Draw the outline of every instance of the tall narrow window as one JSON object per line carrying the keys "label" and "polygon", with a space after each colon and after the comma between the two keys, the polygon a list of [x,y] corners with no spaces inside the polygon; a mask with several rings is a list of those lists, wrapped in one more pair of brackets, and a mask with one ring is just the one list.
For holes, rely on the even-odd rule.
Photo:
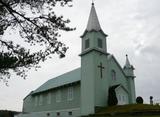
{"label": "tall narrow window", "polygon": [[116,74],[115,70],[112,70],[111,73],[112,80],[116,80]]}
{"label": "tall narrow window", "polygon": [[125,103],[125,96],[123,94],[123,100]]}
{"label": "tall narrow window", "polygon": [[47,104],[51,104],[51,94],[50,91],[47,95]]}
{"label": "tall narrow window", "polygon": [[73,100],[73,87],[69,87],[68,90],[68,99],[69,101]]}
{"label": "tall narrow window", "polygon": [[39,105],[42,105],[43,103],[43,96],[41,95],[39,95]]}
{"label": "tall narrow window", "polygon": [[37,105],[38,107],[38,96],[36,96],[34,97],[35,101],[34,103],[36,107]]}
{"label": "tall narrow window", "polygon": [[98,38],[98,46],[99,48],[103,48],[102,41],[103,40]]}
{"label": "tall narrow window", "polygon": [[89,39],[86,39],[85,42],[85,49],[89,48],[90,43],[89,45]]}
{"label": "tall narrow window", "polygon": [[61,90],[60,89],[56,91],[56,102],[61,102]]}
{"label": "tall narrow window", "polygon": [[121,101],[121,95],[119,95],[119,101]]}

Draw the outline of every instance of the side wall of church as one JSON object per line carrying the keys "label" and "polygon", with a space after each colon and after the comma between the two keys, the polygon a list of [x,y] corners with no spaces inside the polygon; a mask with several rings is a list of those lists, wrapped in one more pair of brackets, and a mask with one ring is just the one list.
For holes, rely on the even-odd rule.
{"label": "side wall of church", "polygon": [[[119,84],[123,86],[127,91],[129,91],[128,86],[128,80],[126,76],[124,74],[121,68],[120,69],[120,65],[116,62],[116,60],[112,58],[108,60],[109,69],[108,70],[109,73],[108,74],[109,82],[110,86],[116,85]],[[124,102],[125,100],[125,103],[129,103],[130,98],[129,100],[130,95],[129,97],[129,92],[127,92],[124,96],[123,92],[118,94],[117,95],[117,99],[122,101],[122,98]]]}
{"label": "side wall of church", "polygon": [[[124,75],[122,70],[116,61],[112,58],[109,60],[108,59],[109,68],[108,70],[109,72],[108,76],[109,74],[108,78],[110,79],[109,82],[110,86],[116,85],[119,84],[123,85],[127,90],[128,88],[128,86],[127,82],[128,84],[126,76]],[[114,74],[112,74],[113,70],[115,72],[115,76],[111,76]]]}
{"label": "side wall of church", "polygon": [[[23,112],[35,112],[46,111],[50,111],[55,110],[53,111],[58,111],[66,109],[79,108],[80,106],[80,83],[76,84],[70,85],[63,87],[54,89],[50,91],[45,92],[35,95],[34,96],[30,95],[24,99],[24,101]],[[73,90],[73,93],[70,91],[69,90]],[[72,86],[72,89],[71,88]]]}

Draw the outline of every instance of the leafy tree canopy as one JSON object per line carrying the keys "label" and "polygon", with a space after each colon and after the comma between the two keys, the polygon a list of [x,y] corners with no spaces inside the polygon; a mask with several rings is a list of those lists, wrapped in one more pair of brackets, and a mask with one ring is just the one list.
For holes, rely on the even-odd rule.
{"label": "leafy tree canopy", "polygon": [[[68,19],[64,19],[63,16],[57,16],[54,11],[53,9],[58,3],[61,7],[66,6],[71,7],[70,2],[71,4],[72,0],[0,0],[0,79],[7,83],[7,82],[11,75],[11,71],[15,72],[18,75],[24,78],[26,77],[26,73],[29,69],[33,67],[37,69],[39,67],[38,65],[40,61],[44,61],[48,58],[53,54],[57,54],[61,57],[60,58],[64,57],[66,52],[68,48],[66,45],[56,39],[60,36],[59,32],[60,30],[65,31],[71,31],[76,29],[74,28],[70,28],[70,27],[66,25],[71,21]],[[3,39],[3,36],[8,28],[19,31],[19,34],[23,42],[28,44],[28,46],[27,47],[20,44],[17,44],[14,40],[10,39],[10,40]],[[32,51],[34,47],[32,46],[40,46],[36,51]]]}

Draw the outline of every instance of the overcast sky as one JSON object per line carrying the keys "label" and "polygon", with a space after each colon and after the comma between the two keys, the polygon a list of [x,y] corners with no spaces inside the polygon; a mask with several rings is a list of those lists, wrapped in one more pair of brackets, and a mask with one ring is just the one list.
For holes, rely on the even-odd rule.
{"label": "overcast sky", "polygon": [[[145,103],[149,103],[149,96],[153,96],[155,101],[160,101],[160,62],[160,0],[98,0],[95,1],[95,6],[102,30],[109,35],[107,42],[107,48],[109,53],[113,54],[121,65],[122,67],[125,62],[125,54],[128,54],[130,62],[135,68],[135,75],[136,95],[141,96],[145,99]],[[20,111],[22,110],[23,98],[30,92],[38,87],[49,79],[53,78],[64,73],[74,69],[80,67],[80,59],[79,55],[81,51],[81,41],[80,37],[83,33],[86,27],[88,19],[91,6],[91,0],[74,0],[72,8],[60,8],[56,9],[58,14],[63,14],[65,18],[70,18],[71,22],[70,25],[77,28],[76,31],[70,32],[62,32],[61,40],[69,46],[69,49],[67,53],[65,58],[59,59],[55,54],[54,58],[47,61],[41,64],[42,68],[37,71],[30,71],[28,74],[28,79],[24,80],[14,75],[12,77],[9,81],[9,87],[7,87],[0,81],[0,109],[15,110]]]}

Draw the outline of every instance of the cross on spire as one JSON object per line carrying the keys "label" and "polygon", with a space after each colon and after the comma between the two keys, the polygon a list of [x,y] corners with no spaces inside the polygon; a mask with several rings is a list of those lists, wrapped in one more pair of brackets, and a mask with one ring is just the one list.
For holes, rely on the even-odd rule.
{"label": "cross on spire", "polygon": [[103,72],[104,66],[103,68],[101,61],[99,66],[98,64],[98,68],[100,68],[101,78],[103,77]]}
{"label": "cross on spire", "polygon": [[92,0],[92,5],[94,5],[94,0]]}

